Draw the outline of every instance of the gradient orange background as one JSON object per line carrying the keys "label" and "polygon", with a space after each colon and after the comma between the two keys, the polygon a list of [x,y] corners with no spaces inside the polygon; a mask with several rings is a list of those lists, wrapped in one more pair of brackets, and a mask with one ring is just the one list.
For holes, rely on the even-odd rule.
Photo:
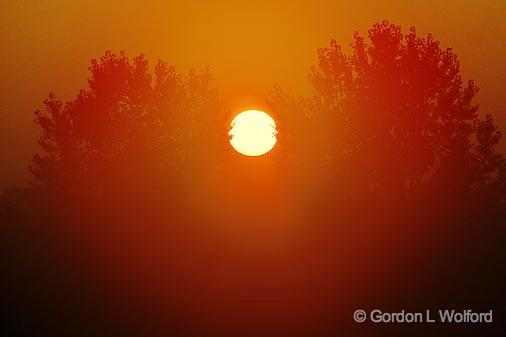
{"label": "gradient orange background", "polygon": [[0,119],[0,187],[26,182],[28,178],[27,165],[36,148],[37,128],[32,122],[34,110],[42,107],[42,102],[51,90],[64,99],[74,98],[80,88],[86,87],[87,69],[91,58],[100,57],[106,49],[123,50],[130,56],[143,53],[152,61],[161,58],[176,66],[180,73],[191,67],[209,65],[227,101],[227,107],[233,111],[248,108],[262,108],[267,91],[276,83],[296,94],[302,94],[310,90],[306,77],[310,66],[316,63],[316,49],[327,45],[330,38],[334,38],[347,49],[354,31],[360,31],[364,36],[372,23],[385,19],[401,25],[405,31],[411,26],[416,26],[420,34],[432,32],[444,48],[453,47],[461,62],[462,71],[466,79],[474,79],[480,88],[479,100],[481,113],[493,113],[502,129],[506,129],[506,100],[503,87],[506,80],[506,26],[504,22],[506,2],[500,0],[486,1],[410,1],[408,7],[406,1],[257,1],[194,1],[190,3],[179,1],[91,1],[81,2],[59,1],[0,1],[0,43],[2,54],[0,65],[1,80]]}

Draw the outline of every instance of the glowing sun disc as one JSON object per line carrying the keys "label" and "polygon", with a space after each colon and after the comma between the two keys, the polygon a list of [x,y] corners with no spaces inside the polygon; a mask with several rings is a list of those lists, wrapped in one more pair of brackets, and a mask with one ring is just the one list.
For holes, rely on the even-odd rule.
{"label": "glowing sun disc", "polygon": [[229,132],[230,139],[230,143],[235,150],[240,153],[247,156],[260,156],[270,151],[275,145],[277,141],[276,135],[277,133],[275,121],[266,113],[258,110],[247,110],[237,115],[231,122],[231,128]]}

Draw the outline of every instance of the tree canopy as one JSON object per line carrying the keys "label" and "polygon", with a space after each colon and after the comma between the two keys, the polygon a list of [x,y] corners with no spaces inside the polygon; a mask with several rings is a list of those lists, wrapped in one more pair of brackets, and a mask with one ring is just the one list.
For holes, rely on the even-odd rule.
{"label": "tree canopy", "polygon": [[443,49],[430,33],[424,37],[418,36],[414,27],[405,36],[399,27],[384,20],[369,29],[368,40],[355,32],[351,54],[347,55],[336,41],[332,40],[329,47],[318,49],[318,63],[311,68],[308,78],[315,92],[309,98],[294,98],[278,87],[271,92],[270,101],[272,109],[280,117],[282,132],[287,139],[287,152],[299,157],[309,158],[307,162],[325,163],[333,179],[353,181],[348,192],[376,190],[383,194],[424,188],[436,193],[464,196],[472,190],[495,194],[496,202],[504,205],[506,194],[505,182],[506,160],[495,148],[502,136],[491,116],[478,114],[478,106],[472,101],[479,89],[473,81],[464,82],[461,76],[458,59],[451,48]]}
{"label": "tree canopy", "polygon": [[[144,183],[148,189],[159,182],[152,179],[160,179],[164,181],[176,171],[185,170],[190,163],[199,161],[199,157],[220,156],[218,148],[224,131],[221,108],[222,100],[208,68],[199,71],[191,70],[186,77],[179,74],[162,60],[157,63],[153,73],[149,72],[148,61],[142,54],[131,60],[122,52],[118,55],[108,51],[98,60],[93,60],[89,68],[91,75],[88,81],[89,87],[80,91],[74,100],[64,103],[53,94],[45,101],[46,111],[36,111],[35,123],[41,127],[42,135],[39,140],[41,151],[34,156],[31,168],[35,184],[48,189],[61,189],[83,193],[99,194],[110,188],[131,183],[136,179],[135,187],[140,188]],[[206,152],[201,150],[206,143]]]}

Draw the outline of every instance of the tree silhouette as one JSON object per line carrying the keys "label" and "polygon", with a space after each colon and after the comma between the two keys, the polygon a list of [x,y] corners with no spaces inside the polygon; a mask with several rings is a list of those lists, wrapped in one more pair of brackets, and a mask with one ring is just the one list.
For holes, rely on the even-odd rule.
{"label": "tree silhouette", "polygon": [[[300,179],[313,185],[315,192],[313,215],[324,238],[321,247],[331,247],[333,261],[326,268],[336,273],[328,278],[340,280],[348,269],[341,267],[352,260],[357,285],[363,281],[363,276],[378,268],[395,292],[393,298],[408,284],[422,284],[392,307],[397,308],[408,302],[437,307],[446,302],[459,306],[483,306],[483,302],[499,311],[501,304],[496,298],[505,279],[502,266],[504,255],[502,247],[506,232],[506,159],[495,148],[502,136],[490,115],[481,115],[473,101],[478,89],[472,80],[466,83],[462,80],[458,59],[451,49],[443,49],[431,34],[421,38],[412,27],[405,36],[399,26],[384,21],[371,26],[368,41],[356,32],[348,56],[333,39],[329,47],[318,49],[318,64],[311,68],[308,78],[314,93],[309,97],[295,98],[277,86],[270,94],[269,104],[278,118],[286,154],[300,171]],[[396,331],[375,329],[370,334],[396,335]],[[375,284],[369,294],[373,299],[379,292]],[[340,328],[348,323],[344,320],[333,325]]]}
{"label": "tree silhouette", "polygon": [[118,188],[133,184],[137,188],[160,184],[162,176],[185,170],[191,161],[208,154],[219,158],[219,137],[222,130],[220,117],[221,99],[208,69],[199,72],[192,70],[184,78],[161,60],[156,66],[153,75],[149,72],[147,59],[142,55],[135,57],[132,62],[122,53],[115,55],[109,51],[99,60],[91,60],[89,88],[81,91],[75,100],[64,103],[51,94],[45,102],[46,112],[36,111],[36,122],[43,132],[39,140],[42,152],[34,156],[31,168],[37,186],[42,189],[63,190],[67,193],[77,192],[97,196],[112,188],[117,194]]}
{"label": "tree silhouette", "polygon": [[[221,96],[208,68],[190,71],[184,76],[177,73],[174,68],[160,60],[151,72],[147,60],[142,54],[130,60],[123,52],[116,54],[108,51],[98,60],[92,60],[87,88],[80,91],[74,100],[63,102],[51,93],[45,103],[45,111],[35,111],[35,122],[41,129],[40,150],[34,156],[30,169],[33,175],[30,188],[6,190],[0,199],[0,220],[9,264],[5,270],[7,291],[6,300],[12,312],[8,318],[7,333],[35,336],[44,335],[72,335],[91,336],[98,326],[105,326],[112,334],[143,335],[173,335],[182,323],[176,322],[179,312],[173,312],[174,284],[179,274],[181,250],[186,241],[178,233],[189,231],[190,226],[181,207],[185,185],[202,166],[212,166],[221,161],[226,148],[226,132]],[[126,291],[137,303],[126,306],[121,303]],[[134,283],[126,280],[138,273],[139,279]],[[132,324],[140,320],[151,324]],[[104,300],[100,305],[96,302],[99,297]],[[85,323],[90,317],[94,324]],[[108,291],[103,290],[114,283]]]}
{"label": "tree silhouette", "polygon": [[478,89],[472,80],[464,84],[460,74],[458,59],[451,49],[443,49],[430,33],[425,37],[418,37],[414,27],[404,36],[400,27],[385,21],[374,25],[369,31],[369,43],[356,32],[352,46],[352,55],[347,56],[333,39],[329,47],[318,49],[318,64],[310,69],[309,80],[314,89],[313,97],[297,100],[278,88],[271,92],[270,101],[272,108],[285,125],[284,133],[297,135],[288,140],[289,147],[300,156],[312,156],[311,162],[327,162],[332,171],[333,178],[353,182],[348,192],[361,195],[366,191],[376,190],[383,195],[420,188],[430,188],[433,192],[464,196],[471,191],[495,191],[496,202],[504,204],[506,193],[504,188],[505,158],[494,149],[501,136],[490,114],[481,119],[478,114],[478,107],[472,101]]}

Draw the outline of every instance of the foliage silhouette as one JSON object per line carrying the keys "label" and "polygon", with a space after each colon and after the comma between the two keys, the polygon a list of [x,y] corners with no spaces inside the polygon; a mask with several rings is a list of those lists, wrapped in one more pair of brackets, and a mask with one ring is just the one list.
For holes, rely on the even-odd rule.
{"label": "foliage silhouette", "polygon": [[[269,104],[278,121],[285,153],[303,183],[306,194],[312,195],[312,223],[318,223],[322,247],[332,250],[332,260],[326,267],[336,273],[328,279],[342,280],[343,266],[352,263],[353,274],[363,277],[350,282],[361,285],[360,295],[367,294],[364,302],[370,303],[381,290],[382,296],[387,297],[389,286],[377,286],[381,277],[374,276],[374,285],[363,285],[364,277],[377,268],[394,290],[391,299],[381,303],[396,309],[408,303],[425,308],[445,305],[482,307],[485,303],[497,313],[501,305],[497,297],[506,278],[501,266],[504,253],[502,247],[506,232],[506,159],[495,149],[502,135],[490,115],[481,115],[473,101],[478,89],[472,81],[463,83],[457,57],[451,49],[443,49],[431,34],[420,38],[413,27],[405,36],[399,26],[384,21],[371,26],[367,40],[355,32],[350,55],[345,54],[336,41],[332,40],[329,47],[318,49],[318,64],[311,68],[308,77],[314,93],[308,97],[293,97],[277,85],[270,93]],[[396,331],[370,328],[370,335],[396,335]],[[337,330],[349,323],[344,319],[328,324]],[[333,317],[347,317],[348,313],[344,311]],[[417,284],[415,292],[406,285]],[[341,302],[338,295],[333,302]]]}
{"label": "foliage silhouette", "polygon": [[506,160],[494,149],[502,136],[489,114],[483,120],[478,114],[478,107],[472,101],[478,89],[472,80],[464,84],[460,74],[458,59],[451,49],[443,49],[431,34],[420,38],[413,27],[403,36],[400,27],[385,21],[374,25],[369,31],[370,44],[356,32],[351,46],[354,50],[350,56],[344,54],[340,45],[332,39],[329,47],[318,49],[318,64],[311,69],[308,77],[315,93],[309,98],[294,98],[276,86],[269,98],[272,109],[279,116],[291,155],[300,158],[312,157],[305,162],[325,163],[333,180],[354,181],[345,192],[361,195],[374,189],[382,194],[399,193],[421,189],[430,189],[431,193],[456,193],[461,196],[474,192],[489,193],[493,191],[496,206],[504,209],[506,198]]}
{"label": "foliage silhouette", "polygon": [[191,70],[184,78],[161,60],[156,66],[153,75],[149,72],[147,59],[142,55],[136,57],[131,61],[122,53],[116,55],[108,51],[100,60],[91,60],[89,88],[81,91],[75,100],[64,104],[52,93],[45,102],[46,112],[37,111],[35,122],[41,127],[42,135],[39,141],[42,151],[34,156],[31,171],[35,179],[33,184],[45,189],[100,196],[109,191],[119,192],[118,188],[134,183],[135,190],[142,186],[153,187],[166,180],[163,176],[173,176],[174,172],[188,169],[188,165],[210,154],[219,160],[220,132],[224,130],[220,119],[221,97],[208,69],[200,71]]}
{"label": "foliage silhouette", "polygon": [[[181,208],[188,185],[201,167],[221,162],[226,151],[226,131],[221,96],[208,68],[189,71],[186,76],[179,75],[173,67],[160,60],[152,73],[143,54],[130,60],[123,52],[116,54],[108,51],[98,60],[91,60],[88,88],[81,90],[74,100],[64,103],[51,93],[45,103],[46,111],[35,111],[35,122],[41,129],[40,150],[34,157],[30,167],[33,177],[29,188],[6,190],[0,202],[0,219],[5,236],[6,255],[11,261],[6,270],[7,289],[11,289],[5,301],[12,307],[7,333],[27,335],[66,335],[87,336],[96,335],[98,330],[111,335],[177,335],[184,318],[174,308],[182,305],[165,299],[174,297],[174,284],[181,273],[181,252],[186,242],[181,233],[192,232],[192,224],[184,219],[189,216]],[[135,306],[122,303],[125,296],[136,302]],[[136,274],[140,277],[134,283],[131,277]],[[104,299],[100,305],[96,303],[98,297]]]}

